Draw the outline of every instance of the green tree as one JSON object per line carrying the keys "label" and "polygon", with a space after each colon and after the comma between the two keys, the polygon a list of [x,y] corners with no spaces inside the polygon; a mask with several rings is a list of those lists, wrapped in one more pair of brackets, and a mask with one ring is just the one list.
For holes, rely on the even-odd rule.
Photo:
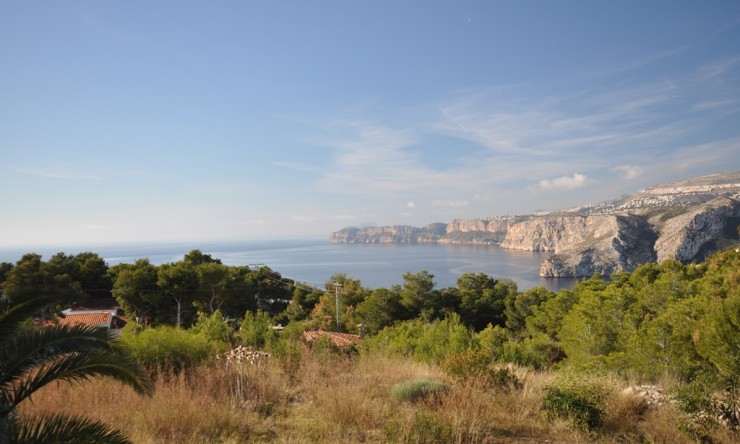
{"label": "green tree", "polygon": [[183,262],[196,266],[204,264],[220,264],[222,263],[220,259],[213,258],[210,254],[204,254],[201,250],[196,249],[192,250],[183,257]]}
{"label": "green tree", "polygon": [[664,375],[668,375],[682,381],[687,381],[691,379],[701,370],[705,368],[705,360],[697,353],[694,343],[694,338],[698,323],[706,309],[705,297],[698,296],[694,298],[680,300],[670,305],[656,316],[647,318],[628,340],[626,348],[631,370],[643,377],[649,379],[656,379]]}
{"label": "green tree", "polygon": [[249,287],[254,289],[257,306],[260,309],[267,312],[271,316],[276,316],[287,308],[292,298],[292,294],[295,284],[292,280],[283,278],[280,273],[274,271],[268,267],[264,266],[257,269],[251,269],[246,276],[246,282]]}
{"label": "green tree", "polygon": [[375,289],[364,301],[356,306],[355,315],[357,321],[365,325],[368,333],[376,333],[385,327],[392,325],[396,320],[400,319],[403,309],[399,292],[383,288]]}
{"label": "green tree", "polygon": [[[500,326],[504,324],[504,300],[511,296],[511,287],[483,273],[466,273],[458,278],[459,312],[463,321],[478,331],[482,330],[489,324]],[[514,296],[517,290],[513,286]]]}
{"label": "green tree", "polygon": [[103,423],[76,416],[19,416],[16,411],[17,406],[41,388],[51,383],[61,381],[80,382],[94,376],[108,376],[123,382],[143,394],[151,392],[152,386],[135,363],[117,344],[108,331],[87,327],[63,327],[33,328],[28,325],[28,319],[51,300],[47,297],[28,299],[9,307],[7,298],[3,302],[0,312],[0,441],[10,443],[30,442],[41,443],[76,442],[105,443],[126,443],[130,441],[120,432],[112,429]]}
{"label": "green tree", "polygon": [[306,319],[310,316],[311,312],[319,301],[324,292],[323,291],[305,286],[297,286],[294,290],[292,299],[288,306],[284,312],[284,316],[291,322],[298,321],[302,321]]}
{"label": "green tree", "polygon": [[519,333],[523,331],[526,325],[526,319],[533,315],[533,310],[542,303],[554,297],[554,293],[542,287],[537,287],[521,293],[511,292],[505,295],[504,303],[505,307],[505,324],[512,332]]}
{"label": "green tree", "polygon": [[205,313],[212,314],[221,309],[224,302],[224,290],[230,279],[229,268],[219,263],[211,262],[207,262],[194,265],[197,276],[199,289],[196,297],[194,303],[198,310]]}
{"label": "green tree", "polygon": [[238,333],[238,336],[244,345],[262,349],[272,343],[277,338],[277,334],[272,327],[272,322],[269,314],[258,309],[255,313],[250,312],[246,312]]}
{"label": "green tree", "polygon": [[526,318],[527,331],[533,336],[543,332],[555,340],[558,336],[562,325],[562,321],[575,303],[577,298],[576,294],[572,291],[562,289],[556,296],[546,300],[535,306],[531,306],[532,315]]}
{"label": "green tree", "polygon": [[740,387],[740,293],[725,299],[714,299],[709,306],[706,314],[700,322],[700,329],[697,335],[697,350],[702,356],[713,364],[719,374],[732,381],[736,387]]}
{"label": "green tree", "polygon": [[403,276],[404,283],[400,292],[401,302],[402,306],[406,309],[406,318],[410,319],[418,316],[427,321],[441,318],[443,314],[441,300],[439,291],[435,290],[436,283],[434,280],[434,275],[425,270],[415,273],[406,272]]}
{"label": "green tree", "polygon": [[91,252],[83,252],[74,256],[74,278],[80,285],[80,289],[90,298],[98,299],[111,298],[112,284],[109,273],[109,268],[105,261],[98,254]]}
{"label": "green tree", "polygon": [[157,284],[164,294],[174,302],[175,314],[175,324],[178,328],[184,325],[189,326],[194,319],[190,309],[197,293],[198,287],[198,278],[195,269],[190,263],[184,262],[162,265],[158,268],[157,277]]}
{"label": "green tree", "polygon": [[119,264],[112,267],[109,272],[113,281],[113,295],[124,310],[139,323],[144,325],[164,323],[169,316],[169,311],[170,302],[165,294],[158,285],[158,272],[157,267],[151,264],[148,259],[139,259],[133,264]]}
{"label": "green tree", "polygon": [[628,337],[636,330],[638,321],[631,317],[629,308],[637,300],[631,288],[611,286],[606,289],[581,291],[579,300],[565,317],[559,335],[562,346],[571,362],[580,363],[588,363],[593,357],[604,357],[614,352],[624,352]]}

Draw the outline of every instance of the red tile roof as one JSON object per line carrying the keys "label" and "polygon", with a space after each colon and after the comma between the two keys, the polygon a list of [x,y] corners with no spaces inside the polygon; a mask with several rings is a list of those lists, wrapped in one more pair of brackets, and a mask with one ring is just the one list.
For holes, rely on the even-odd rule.
{"label": "red tile roof", "polygon": [[110,327],[113,315],[114,314],[103,312],[95,312],[91,313],[70,313],[65,315],[65,317],[60,317],[59,320],[58,325],[63,326],[76,326],[80,325],[104,327],[106,328]]}
{"label": "red tile roof", "polygon": [[312,343],[324,337],[328,337],[331,342],[338,347],[346,347],[353,346],[361,342],[361,337],[357,335],[345,333],[332,332],[319,329],[317,330],[308,330],[303,333],[303,340],[308,343]]}
{"label": "red tile roof", "polygon": [[89,326],[110,329],[119,329],[126,325],[126,319],[124,315],[118,314],[118,310],[87,310],[72,309],[63,311],[63,317],[61,315],[54,320],[48,320],[43,323],[47,327],[56,325],[70,327],[75,326]]}

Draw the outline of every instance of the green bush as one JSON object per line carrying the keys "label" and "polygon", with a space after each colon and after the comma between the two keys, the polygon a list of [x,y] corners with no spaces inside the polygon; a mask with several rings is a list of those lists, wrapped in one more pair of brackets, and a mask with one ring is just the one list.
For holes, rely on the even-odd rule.
{"label": "green bush", "polygon": [[570,374],[566,373],[545,389],[544,407],[549,418],[562,418],[568,420],[571,426],[590,432],[596,431],[602,427],[605,413],[605,403],[607,395],[606,385],[603,380],[582,374]]}
{"label": "green bush", "polygon": [[384,433],[385,437],[384,442],[400,443],[407,444],[433,444],[454,442],[454,431],[452,425],[432,413],[417,411],[414,415],[413,421],[409,424],[405,424],[397,420],[388,422],[385,426]]}
{"label": "green bush", "polygon": [[415,402],[433,400],[438,400],[449,389],[446,383],[438,380],[420,379],[416,379],[397,384],[391,388],[390,395],[394,400],[402,402]]}
{"label": "green bush", "polygon": [[475,384],[479,387],[508,391],[512,389],[517,389],[521,387],[521,383],[509,368],[496,368],[492,366],[492,359],[489,352],[479,349],[470,349],[451,355],[442,365],[445,372],[455,380],[464,384]]}
{"label": "green bush", "polygon": [[442,362],[450,354],[462,351],[468,348],[472,341],[472,333],[461,322],[459,315],[452,313],[445,319],[432,322],[417,320],[403,322],[392,327],[386,327],[376,335],[365,339],[363,346],[365,351],[386,354],[393,354],[411,357],[422,362]]}
{"label": "green bush", "polygon": [[255,313],[247,311],[243,320],[240,325],[238,336],[241,340],[243,345],[263,349],[269,346],[272,342],[276,340],[278,334],[272,327],[272,322],[269,313],[258,310]]}
{"label": "green bush", "polygon": [[205,361],[219,351],[219,347],[223,347],[222,343],[211,341],[204,335],[168,326],[145,329],[139,332],[127,332],[120,338],[133,357],[145,368],[153,372],[179,372],[185,369],[193,367]]}
{"label": "green bush", "polygon": [[502,345],[501,359],[506,362],[514,363],[518,365],[531,367],[538,370],[549,368],[564,359],[565,355],[559,345],[548,336],[544,334],[538,334],[534,336],[526,338],[520,342],[510,340]]}
{"label": "green bush", "polygon": [[222,342],[225,344],[230,344],[233,342],[234,330],[227,322],[224,318],[220,310],[216,310],[213,314],[209,315],[201,312],[198,313],[198,319],[191,329],[192,333],[201,334],[211,341]]}

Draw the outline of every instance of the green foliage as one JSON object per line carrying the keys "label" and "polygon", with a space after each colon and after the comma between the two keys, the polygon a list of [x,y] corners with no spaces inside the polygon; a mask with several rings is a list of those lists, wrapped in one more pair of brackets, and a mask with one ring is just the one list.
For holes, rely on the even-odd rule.
{"label": "green foliage", "polygon": [[472,343],[472,333],[462,324],[459,316],[453,313],[444,319],[431,322],[425,322],[419,319],[400,323],[382,330],[376,335],[365,339],[363,346],[366,351],[407,356],[426,362],[441,362],[450,354],[464,350]]}
{"label": "green foliage", "polygon": [[516,284],[509,280],[497,280],[483,273],[465,273],[458,280],[459,312],[463,321],[477,331],[481,330],[489,324],[502,326],[504,322],[504,314],[505,300],[516,297]]}
{"label": "green foliage", "polygon": [[501,368],[493,367],[490,353],[483,349],[468,348],[467,350],[455,353],[448,357],[442,364],[444,371],[455,380],[463,384],[472,384],[485,389],[495,389],[505,391],[521,388],[521,383],[511,370],[505,367]]}
{"label": "green foliage", "polygon": [[293,292],[293,296],[291,301],[284,313],[285,317],[291,322],[302,321],[307,319],[318,302],[323,292],[317,290],[313,290],[303,287],[296,287]]}
{"label": "green foliage", "polygon": [[197,322],[195,324],[191,329],[192,332],[196,334],[202,335],[210,341],[218,343],[223,343],[225,346],[234,342],[234,337],[235,333],[233,327],[228,324],[219,310],[217,310],[210,316],[204,313],[199,313]]}
{"label": "green foliage", "polygon": [[403,274],[404,283],[400,293],[400,299],[401,305],[406,309],[406,318],[410,319],[418,317],[428,321],[441,318],[445,307],[440,296],[440,292],[435,289],[434,275],[425,270],[415,273],[408,272]]}
{"label": "green foliage", "polygon": [[409,444],[434,444],[455,442],[454,430],[451,424],[433,413],[418,410],[414,412],[414,417],[412,423],[406,427],[398,421],[392,421],[386,425],[384,432],[386,442]]}
{"label": "green foliage", "polygon": [[193,367],[204,362],[214,355],[223,347],[223,343],[211,341],[206,335],[169,326],[158,326],[160,327],[147,328],[138,333],[127,330],[122,337],[122,341],[133,357],[144,367],[151,372],[180,372]]}
{"label": "green foliage", "polygon": [[238,332],[238,336],[243,345],[260,349],[264,349],[269,345],[274,342],[278,335],[276,331],[272,328],[272,321],[269,314],[258,309],[255,313],[247,312],[241,324]]}
{"label": "green foliage", "polygon": [[578,296],[573,291],[565,290],[561,290],[558,294],[551,298],[544,300],[538,305],[531,306],[532,315],[527,317],[525,320],[527,330],[530,335],[535,335],[539,333],[544,333],[556,340],[561,329],[563,320],[576,302]]}
{"label": "green foliage", "polygon": [[701,319],[699,332],[696,338],[697,350],[701,356],[710,361],[723,378],[736,379],[740,385],[740,292],[725,299],[714,299],[710,302],[705,316]]}
{"label": "green foliage", "polygon": [[631,289],[610,286],[602,290],[581,292],[578,301],[564,318],[561,330],[558,335],[561,340],[562,346],[571,362],[578,364],[587,364],[592,358],[605,356],[615,351],[623,351],[627,338],[635,329],[635,323],[629,316],[629,307],[637,299]]}
{"label": "green foliage", "polygon": [[603,425],[603,420],[605,413],[605,405],[608,394],[605,382],[599,378],[589,375],[564,373],[554,383],[545,389],[544,407],[549,417],[566,419],[573,427],[591,432],[599,430]]}
{"label": "green foliage", "polygon": [[355,317],[358,322],[365,325],[368,333],[375,334],[385,327],[392,325],[396,320],[400,319],[403,308],[400,301],[400,294],[396,291],[384,289],[376,289],[355,308]]}
{"label": "green foliage", "polygon": [[270,351],[275,359],[277,359],[282,369],[289,377],[294,378],[297,374],[300,367],[304,349],[304,346],[300,339],[305,328],[304,324],[295,322],[288,325],[271,344]]}
{"label": "green foliage", "polygon": [[542,303],[554,297],[554,293],[541,287],[534,288],[524,292],[517,294],[515,286],[513,290],[504,295],[505,313],[505,322],[507,327],[515,333],[521,332],[525,327],[527,318],[533,314],[533,309]]}
{"label": "green foliage", "polygon": [[704,312],[704,298],[698,297],[682,300],[670,305],[663,311],[653,318],[647,317],[636,332],[629,338],[626,345],[627,367],[633,372],[644,379],[655,380],[665,375],[685,381],[692,379],[695,374],[706,367],[706,361],[696,351],[693,339],[698,323]]}
{"label": "green foliage", "polygon": [[110,296],[111,282],[107,274],[108,268],[103,259],[96,254],[88,252],[80,253],[76,255],[67,255],[61,252],[54,255],[47,261],[43,261],[41,256],[37,254],[26,254],[12,267],[2,266],[4,276],[0,280],[4,294],[12,300],[18,302],[34,297],[39,294],[53,295],[54,299],[50,303],[68,306],[74,304],[80,304],[90,297],[98,298]]}
{"label": "green foliage", "polygon": [[392,387],[390,393],[392,399],[401,402],[419,402],[438,401],[442,395],[448,392],[449,388],[447,384],[442,381],[426,379],[415,379],[397,384]]}
{"label": "green foliage", "polygon": [[194,266],[187,262],[178,262],[171,264],[164,264],[158,267],[157,274],[158,278],[157,283],[159,287],[166,296],[174,302],[173,312],[174,318],[174,324],[179,327],[182,326],[190,326],[194,320],[194,318],[191,308],[198,291],[198,278],[196,270]]}
{"label": "green foliage", "polygon": [[518,365],[531,367],[538,370],[549,368],[564,359],[565,355],[559,344],[548,336],[544,334],[538,334],[519,341],[510,340],[502,345],[500,358],[502,361],[514,363]]}
{"label": "green foliage", "polygon": [[139,259],[133,264],[118,264],[110,269],[110,274],[114,282],[112,293],[122,308],[128,313],[130,318],[138,323],[146,325],[162,323],[169,318],[168,307],[170,301],[158,285],[157,267],[151,264],[148,259]]}

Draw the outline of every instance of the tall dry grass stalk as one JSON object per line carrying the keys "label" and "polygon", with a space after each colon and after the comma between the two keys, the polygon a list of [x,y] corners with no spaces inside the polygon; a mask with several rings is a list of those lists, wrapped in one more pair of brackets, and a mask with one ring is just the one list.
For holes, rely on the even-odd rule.
{"label": "tall dry grass stalk", "polygon": [[[126,387],[108,380],[96,380],[80,385],[61,384],[47,387],[34,396],[33,401],[21,409],[20,414],[60,412],[90,416],[123,430],[137,443],[232,443],[253,442],[308,443],[314,442],[355,443],[397,442],[404,443],[447,442],[453,443],[622,442],[685,443],[691,440],[676,428],[677,413],[669,406],[661,409],[647,408],[637,399],[617,394],[609,399],[604,428],[594,436],[570,429],[564,421],[548,421],[542,408],[544,387],[553,382],[554,374],[518,368],[511,369],[521,382],[519,389],[508,390],[480,387],[473,383],[458,383],[448,378],[439,367],[396,358],[374,355],[348,356],[305,352],[296,367],[287,368],[276,359],[259,366],[244,365],[227,367],[220,365],[201,367],[186,374],[159,376],[156,382],[156,393],[149,398],[139,396]],[[435,402],[412,403],[392,400],[390,393],[393,385],[416,379],[445,380],[451,388]],[[732,436],[719,433],[717,442],[731,442]]]}

